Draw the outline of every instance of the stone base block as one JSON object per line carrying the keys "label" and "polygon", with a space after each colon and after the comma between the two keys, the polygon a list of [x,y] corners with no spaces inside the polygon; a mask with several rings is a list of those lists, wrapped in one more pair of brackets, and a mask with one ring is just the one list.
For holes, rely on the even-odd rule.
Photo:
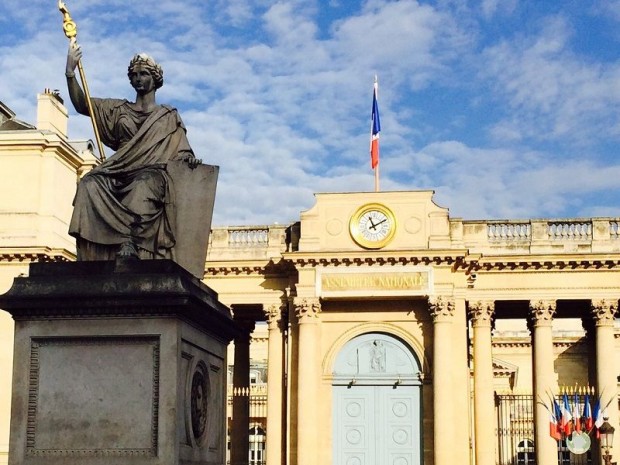
{"label": "stone base block", "polygon": [[219,302],[215,293],[171,260],[32,264],[29,277],[17,277],[11,290],[0,298],[0,307],[10,312],[16,322],[9,465],[55,465],[68,464],[99,465],[120,464],[125,465],[224,464],[226,448],[226,346],[238,332],[228,309]]}

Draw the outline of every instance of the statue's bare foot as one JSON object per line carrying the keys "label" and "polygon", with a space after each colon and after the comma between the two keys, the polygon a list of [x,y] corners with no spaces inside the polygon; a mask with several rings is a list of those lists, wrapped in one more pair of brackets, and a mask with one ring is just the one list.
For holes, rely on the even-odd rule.
{"label": "statue's bare foot", "polygon": [[122,258],[126,258],[139,259],[139,256],[137,248],[133,241],[127,241],[122,244],[120,249],[117,253],[117,257]]}

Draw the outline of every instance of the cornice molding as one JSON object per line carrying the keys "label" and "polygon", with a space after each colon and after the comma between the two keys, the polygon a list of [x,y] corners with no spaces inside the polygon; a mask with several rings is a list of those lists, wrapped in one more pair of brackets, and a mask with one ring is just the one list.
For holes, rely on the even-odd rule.
{"label": "cornice molding", "polygon": [[603,268],[614,269],[620,267],[620,253],[616,258],[612,258],[607,254],[596,254],[589,253],[580,255],[566,254],[532,256],[525,255],[513,256],[496,256],[492,257],[486,256],[479,257],[475,261],[467,260],[462,263],[462,267],[469,270],[480,271],[563,271],[577,270],[580,271],[591,269],[599,270]]}
{"label": "cornice molding", "polygon": [[[519,340],[497,340],[498,336],[494,336],[492,342],[492,348],[529,348],[532,346],[530,338],[522,338]],[[585,346],[586,343],[582,337],[576,336],[573,338],[564,337],[553,340],[553,348],[568,348],[578,346]],[[620,333],[615,336],[620,339]]]}
{"label": "cornice molding", "polygon": [[39,248],[0,248],[0,262],[17,262],[22,263],[45,262],[71,262],[76,260],[76,254],[65,249],[44,247]]}
{"label": "cornice molding", "polygon": [[234,260],[228,261],[211,261],[207,260],[205,270],[205,276],[228,276],[226,275],[240,276],[244,275],[247,276],[255,275],[266,276],[289,276],[296,272],[294,267],[288,260],[279,260],[277,263],[272,260],[248,261],[238,261]]}
{"label": "cornice molding", "polygon": [[462,262],[467,254],[465,250],[425,250],[418,253],[409,250],[406,254],[402,251],[376,251],[352,252],[314,252],[310,253],[296,252],[283,254],[284,259],[289,261],[297,267],[362,266],[377,265],[381,266],[410,265],[446,265],[458,268],[458,264]]}
{"label": "cornice molding", "polygon": [[[270,261],[207,261],[207,274],[231,274],[235,275],[256,274],[288,274],[292,268],[311,268],[340,266],[345,267],[422,265],[427,266],[452,266],[454,271],[464,271],[468,274],[478,271],[487,272],[551,272],[563,272],[607,269],[611,270],[620,268],[620,254],[613,258],[608,254],[563,254],[551,255],[485,256],[481,254],[468,254],[466,250],[455,250],[392,251],[322,252],[284,252],[278,262]],[[271,266],[271,270],[264,270]]]}
{"label": "cornice molding", "polygon": [[10,137],[0,137],[0,148],[9,151],[19,149],[33,150],[40,155],[46,154],[52,152],[68,163],[72,168],[77,169],[81,167],[85,162],[71,145],[70,140],[51,131],[42,131],[38,129],[24,131],[11,131],[4,134]]}

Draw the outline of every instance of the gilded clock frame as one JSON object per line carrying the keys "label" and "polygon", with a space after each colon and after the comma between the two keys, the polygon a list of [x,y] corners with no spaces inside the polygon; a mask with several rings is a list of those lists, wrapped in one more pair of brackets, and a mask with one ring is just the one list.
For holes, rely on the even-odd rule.
{"label": "gilded clock frame", "polygon": [[[393,212],[385,205],[378,203],[368,203],[359,207],[351,217],[349,224],[350,235],[355,242],[362,247],[368,249],[381,249],[391,242],[396,232],[396,218]],[[359,223],[362,217],[370,211],[379,211],[385,215],[390,223],[391,227],[386,237],[378,241],[370,241],[364,238],[359,228]]]}

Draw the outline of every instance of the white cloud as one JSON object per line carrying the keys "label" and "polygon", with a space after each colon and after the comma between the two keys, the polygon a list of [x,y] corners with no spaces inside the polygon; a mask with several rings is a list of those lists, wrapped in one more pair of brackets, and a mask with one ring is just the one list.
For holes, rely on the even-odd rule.
{"label": "white cloud", "polygon": [[569,26],[563,18],[555,18],[546,24],[538,36],[522,38],[511,42],[504,41],[485,50],[485,67],[483,74],[492,84],[498,100],[507,103],[506,118],[495,125],[491,130],[495,137],[510,134],[537,139],[562,139],[585,144],[602,132],[617,137],[620,133],[609,134],[608,129],[617,125],[620,118],[620,63],[601,63],[576,54],[570,50],[571,31]]}
{"label": "white cloud", "polygon": [[[313,192],[363,191],[373,189],[373,175],[369,168],[368,141],[372,78],[379,73],[382,124],[382,189],[436,189],[438,201],[457,215],[472,218],[552,216],[574,211],[602,211],[614,202],[607,197],[591,201],[604,190],[618,197],[617,188],[606,180],[619,177],[615,160],[604,162],[605,151],[584,151],[592,137],[614,142],[619,134],[620,66],[615,62],[574,52],[570,18],[538,18],[544,26],[534,37],[527,26],[503,37],[483,38],[481,27],[501,15],[506,22],[519,7],[518,2],[486,0],[476,9],[463,1],[420,3],[412,0],[351,2],[254,1],[148,0],[136,3],[119,0],[95,0],[68,4],[77,23],[92,95],[133,98],[126,76],[127,62],[136,51],[147,51],[164,65],[165,85],[158,93],[158,101],[179,107],[197,157],[221,167],[214,224],[265,224],[298,220],[299,212],[313,206]],[[66,95],[63,72],[67,42],[60,30],[60,13],[46,1],[21,2],[8,0],[2,4],[8,14],[0,16],[0,26],[11,25],[0,33],[12,43],[0,42],[0,99],[27,121],[35,122],[36,93],[45,87],[58,88]],[[70,135],[76,138],[91,137],[90,121],[71,112]],[[490,134],[492,143],[468,134],[479,122]],[[328,7],[337,9],[340,16],[330,23]],[[553,153],[544,145],[550,141],[563,153]],[[580,157],[574,142],[589,156]]]}

